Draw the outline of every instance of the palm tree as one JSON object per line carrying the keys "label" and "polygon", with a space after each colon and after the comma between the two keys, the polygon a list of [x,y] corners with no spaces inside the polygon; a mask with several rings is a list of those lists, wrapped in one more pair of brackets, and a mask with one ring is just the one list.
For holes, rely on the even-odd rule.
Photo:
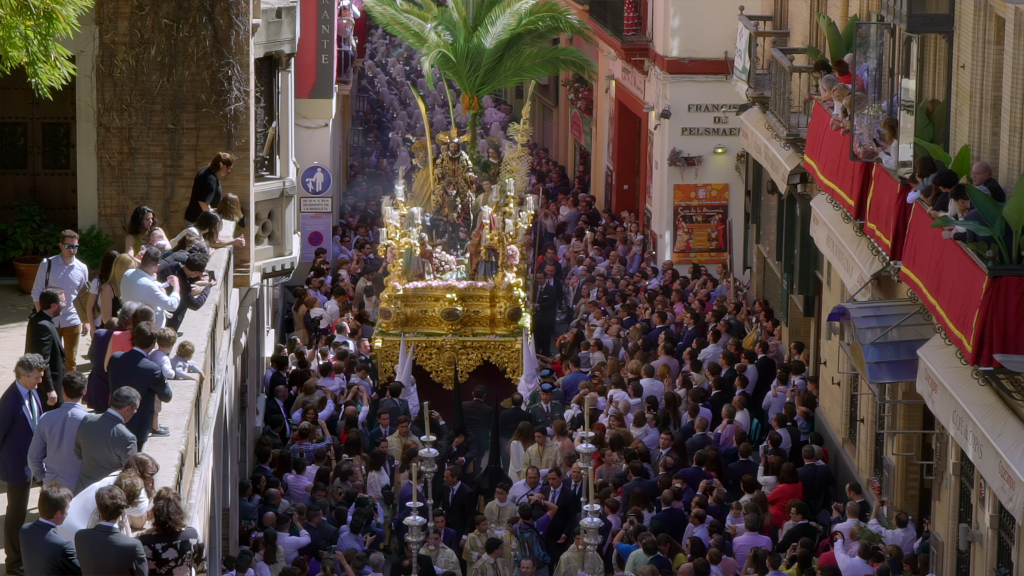
{"label": "palm tree", "polygon": [[571,71],[589,78],[595,73],[594,63],[579,48],[553,45],[552,40],[562,34],[573,34],[591,43],[590,28],[555,0],[449,0],[445,6],[439,6],[432,0],[421,0],[417,3],[406,0],[365,0],[364,5],[378,24],[387,32],[401,39],[419,52],[421,66],[429,86],[433,88],[433,67],[437,67],[445,77],[454,80],[462,93],[463,110],[469,114],[470,153],[474,153],[481,98],[500,89],[512,87],[537,78]]}

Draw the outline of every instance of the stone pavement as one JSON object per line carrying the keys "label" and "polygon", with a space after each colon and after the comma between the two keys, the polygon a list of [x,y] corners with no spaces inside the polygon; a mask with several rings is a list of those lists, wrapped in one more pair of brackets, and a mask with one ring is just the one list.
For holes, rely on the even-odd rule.
{"label": "stone pavement", "polygon": [[[30,296],[19,291],[15,283],[0,283],[0,395],[14,382],[14,368],[19,357],[24,353],[27,319],[33,308],[33,304]],[[33,521],[38,517],[36,508],[40,489],[37,485],[32,490],[30,498],[28,521]],[[6,551],[4,550],[3,525],[0,520],[0,575],[6,574]],[[0,517],[6,516],[7,496],[6,484],[0,480]],[[80,355],[87,355],[90,339],[85,337],[80,345]],[[90,367],[88,362],[79,357],[78,364],[79,370],[87,371]]]}

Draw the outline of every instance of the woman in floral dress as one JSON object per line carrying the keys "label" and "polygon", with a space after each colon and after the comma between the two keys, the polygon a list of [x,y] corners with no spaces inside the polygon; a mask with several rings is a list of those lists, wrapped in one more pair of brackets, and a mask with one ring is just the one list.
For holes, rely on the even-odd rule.
{"label": "woman in floral dress", "polygon": [[199,538],[196,529],[185,525],[184,512],[179,495],[175,490],[166,487],[158,490],[154,499],[153,516],[153,527],[139,537],[148,560],[150,575],[191,576],[194,564],[194,554]]}

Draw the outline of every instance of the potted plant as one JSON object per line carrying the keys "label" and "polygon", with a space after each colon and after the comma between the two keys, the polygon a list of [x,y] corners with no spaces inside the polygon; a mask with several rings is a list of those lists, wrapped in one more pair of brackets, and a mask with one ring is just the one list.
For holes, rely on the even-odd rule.
{"label": "potted plant", "polygon": [[12,261],[16,272],[20,289],[24,292],[31,292],[39,264],[46,257],[56,252],[60,231],[57,226],[49,221],[43,209],[30,198],[24,198],[15,203],[11,218],[0,225],[0,261]]}

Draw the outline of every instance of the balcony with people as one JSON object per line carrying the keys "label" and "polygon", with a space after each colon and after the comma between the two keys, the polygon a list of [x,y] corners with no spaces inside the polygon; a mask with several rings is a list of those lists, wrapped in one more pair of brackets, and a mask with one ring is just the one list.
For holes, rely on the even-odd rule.
{"label": "balcony with people", "polygon": [[1024,259],[1021,238],[1024,225],[1024,180],[1018,182],[1013,195],[993,177],[991,166],[982,159],[972,159],[970,148],[964,145],[953,157],[944,150],[946,113],[945,104],[925,94],[914,103],[901,99],[904,93],[887,89],[883,69],[870,61],[855,68],[843,58],[832,62],[821,60],[813,64],[817,90],[808,94],[812,104],[804,153],[804,166],[814,178],[826,199],[859,236],[866,237],[870,254],[861,253],[861,269],[878,271],[876,258],[893,272],[898,265],[900,279],[911,289],[911,298],[925,306],[939,325],[944,339],[958,348],[957,356],[967,365],[987,369],[1000,368],[999,354],[1024,354],[1024,340],[1013,317],[999,312],[1024,299]]}

